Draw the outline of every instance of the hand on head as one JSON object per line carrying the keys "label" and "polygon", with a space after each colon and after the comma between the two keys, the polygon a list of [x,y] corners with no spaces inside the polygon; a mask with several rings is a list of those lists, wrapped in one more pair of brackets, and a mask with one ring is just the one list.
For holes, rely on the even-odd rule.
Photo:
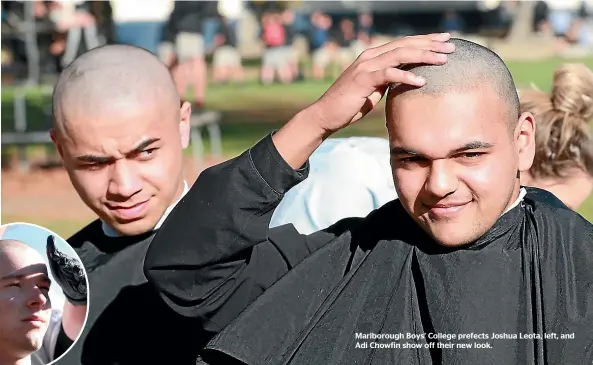
{"label": "hand on head", "polygon": [[330,134],[347,126],[363,117],[377,105],[390,84],[403,84],[419,87],[423,86],[426,81],[410,72],[401,70],[401,66],[407,64],[421,64],[440,65],[445,63],[447,59],[447,54],[453,52],[456,46],[447,42],[450,38],[450,34],[430,34],[402,38],[368,50],[364,51],[353,64],[344,71],[341,75],[314,105],[319,119],[320,127]]}

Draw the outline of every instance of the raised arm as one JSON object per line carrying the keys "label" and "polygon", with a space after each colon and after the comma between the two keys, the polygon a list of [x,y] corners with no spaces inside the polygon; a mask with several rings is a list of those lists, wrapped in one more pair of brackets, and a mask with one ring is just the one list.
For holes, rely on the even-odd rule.
{"label": "raised arm", "polygon": [[431,35],[405,38],[365,52],[330,88],[318,101],[298,114],[273,136],[266,137],[253,147],[236,158],[205,170],[188,193],[179,203],[156,234],[147,252],[145,263],[145,274],[169,306],[182,315],[200,319],[205,330],[218,332],[279,278],[314,251],[335,237],[343,227],[330,229],[307,236],[301,235],[290,224],[268,231],[271,215],[286,191],[306,177],[308,158],[326,137],[364,116],[379,102],[388,84],[397,82],[421,86],[411,73],[392,68],[404,62],[417,63],[442,63],[434,52],[446,51],[448,36]]}

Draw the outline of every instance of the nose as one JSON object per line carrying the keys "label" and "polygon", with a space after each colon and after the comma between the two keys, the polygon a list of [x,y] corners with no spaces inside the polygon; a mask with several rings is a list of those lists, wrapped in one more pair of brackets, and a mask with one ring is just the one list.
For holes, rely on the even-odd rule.
{"label": "nose", "polygon": [[27,304],[29,307],[38,310],[44,309],[49,302],[49,298],[47,294],[45,294],[42,290],[37,287],[31,289],[28,297]]}
{"label": "nose", "polygon": [[429,172],[429,174],[426,181],[425,186],[426,191],[438,198],[442,198],[456,191],[458,186],[458,180],[452,166],[448,165],[447,160],[437,160],[432,162]]}
{"label": "nose", "polygon": [[118,160],[112,166],[111,177],[108,189],[108,193],[114,196],[128,198],[134,195],[141,190],[142,186],[141,180],[138,175],[137,169],[132,162],[125,160]]}

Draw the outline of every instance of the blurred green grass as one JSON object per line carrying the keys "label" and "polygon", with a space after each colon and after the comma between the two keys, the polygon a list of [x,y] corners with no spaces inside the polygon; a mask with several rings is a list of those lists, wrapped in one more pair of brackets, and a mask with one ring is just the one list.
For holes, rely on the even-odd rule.
{"label": "blurred green grass", "polygon": [[[323,94],[331,83],[309,81],[290,85],[280,85],[262,86],[255,82],[250,82],[240,85],[210,86],[207,93],[206,104],[208,109],[221,111],[222,115],[221,125],[223,140],[223,147],[226,157],[236,156],[272,130],[279,128],[297,112],[310,104]],[[550,59],[537,62],[507,62],[519,88],[534,85],[543,90],[550,90],[552,83],[552,75],[557,66],[565,62],[583,62],[593,69],[593,59],[570,61],[562,59]],[[354,136],[359,135],[386,136],[381,106],[364,120],[340,132],[336,136]],[[48,105],[50,96],[47,91],[43,92],[38,89],[31,89],[28,93],[28,114],[34,129],[47,130],[47,120],[44,116],[44,109]],[[3,131],[12,130],[13,107],[12,109],[14,90],[4,87],[2,91],[2,109],[1,122]],[[76,230],[76,223],[59,221],[38,222],[54,229],[56,233],[65,232],[71,233]],[[593,196],[578,210],[587,220],[593,221]],[[13,221],[17,218],[22,220],[27,217],[11,217],[3,215],[2,222]]]}

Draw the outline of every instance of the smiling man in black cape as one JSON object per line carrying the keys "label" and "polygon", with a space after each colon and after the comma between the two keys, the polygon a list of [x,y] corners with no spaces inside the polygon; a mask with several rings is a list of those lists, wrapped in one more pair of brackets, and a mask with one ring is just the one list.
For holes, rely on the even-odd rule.
{"label": "smiling man in black cape", "polygon": [[[391,162],[398,199],[362,218],[347,219],[312,235],[300,235],[290,224],[255,234],[247,224],[237,228],[248,233],[231,241],[219,242],[220,247],[234,247],[234,258],[265,245],[280,247],[322,247],[282,277],[208,344],[202,354],[204,363],[213,364],[513,364],[589,364],[593,356],[593,225],[545,191],[519,186],[519,172],[528,170],[533,161],[535,122],[529,113],[520,113],[515,84],[504,62],[490,50],[468,41],[452,40],[456,48],[443,66],[414,65],[405,67],[426,80],[425,86],[417,87],[395,84],[387,95],[386,116],[392,155]],[[190,305],[201,278],[191,274],[199,271],[203,260],[191,236],[200,237],[204,227],[178,225],[180,218],[164,226],[153,242],[145,263],[152,279],[177,310]],[[269,150],[272,161],[282,157],[293,169],[303,165],[322,139],[350,123],[336,117],[324,118],[324,108],[319,109],[321,125],[289,123],[274,136],[275,150]],[[193,209],[208,202],[188,195],[172,214],[191,222]],[[384,89],[378,87],[368,93],[373,106]],[[351,88],[361,87],[362,78],[354,78]],[[245,237],[260,238],[259,242],[245,241]],[[216,231],[214,219],[208,229]],[[229,201],[228,210],[236,208]]]}

